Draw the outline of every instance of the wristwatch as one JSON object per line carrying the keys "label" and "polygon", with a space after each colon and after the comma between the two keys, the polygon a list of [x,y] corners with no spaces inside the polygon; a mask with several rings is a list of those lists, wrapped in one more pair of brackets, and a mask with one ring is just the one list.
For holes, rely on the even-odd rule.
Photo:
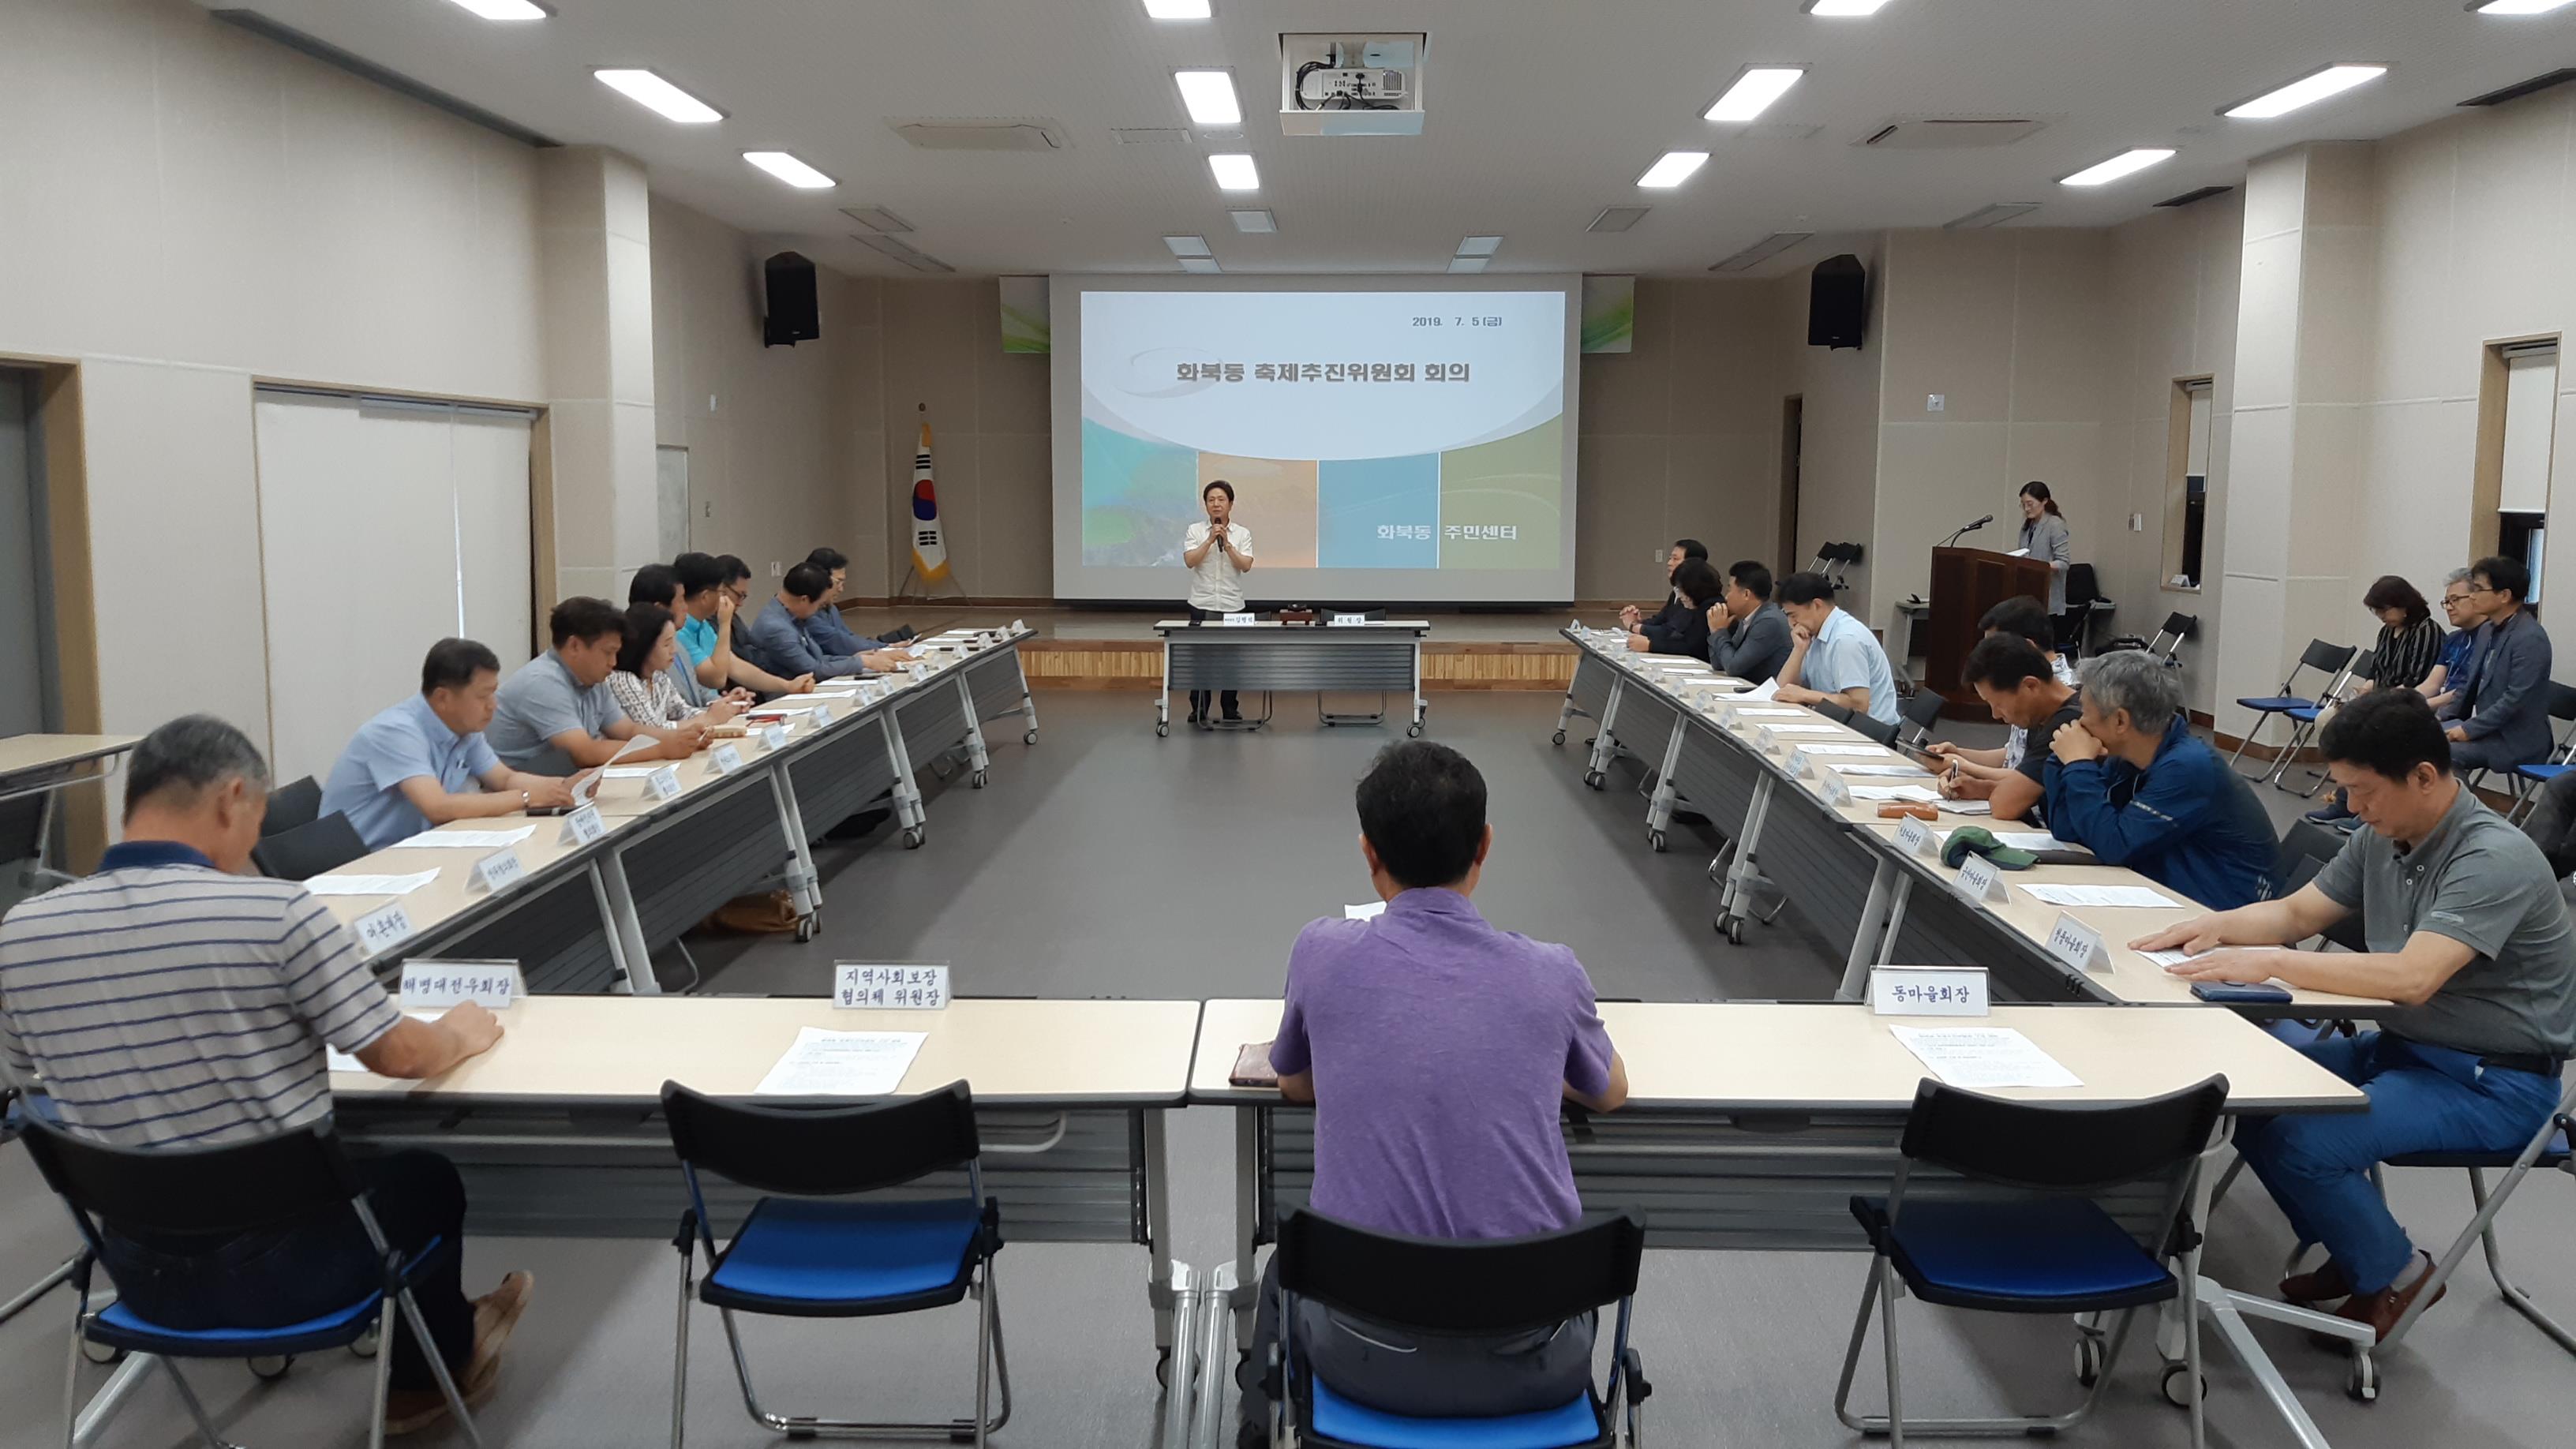
{"label": "wristwatch", "polygon": [[526,789],[522,789],[522,809],[523,813],[532,807],[532,793]]}

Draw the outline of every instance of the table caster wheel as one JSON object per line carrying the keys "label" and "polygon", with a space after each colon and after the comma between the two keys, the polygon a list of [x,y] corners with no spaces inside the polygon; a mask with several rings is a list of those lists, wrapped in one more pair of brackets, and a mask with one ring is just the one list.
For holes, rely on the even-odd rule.
{"label": "table caster wheel", "polygon": [[[2190,1384],[2187,1375],[2187,1366],[2182,1364],[2168,1364],[2161,1380],[2161,1392],[2168,1402],[2177,1408],[2188,1408]],[[2208,1399],[2207,1381],[2205,1375],[2200,1378],[2199,1386],[2202,1401],[2206,1406]]]}
{"label": "table caster wheel", "polygon": [[106,1365],[121,1362],[126,1356],[126,1350],[84,1338],[81,1344],[80,1351],[83,1358],[94,1364]]}
{"label": "table caster wheel", "polygon": [[350,1342],[349,1350],[353,1355],[362,1358],[373,1358],[380,1349],[379,1335],[372,1329]]}
{"label": "table caster wheel", "polygon": [[926,826],[912,826],[905,829],[903,833],[903,842],[906,849],[918,849],[926,842]]}
{"label": "table caster wheel", "polygon": [[1038,740],[1038,730],[1033,727],[1025,731],[1023,738],[1023,744],[1033,746]]}
{"label": "table caster wheel", "polygon": [[1155,727],[1155,732],[1158,738],[1168,737],[1169,731],[1168,722],[1158,722]]}
{"label": "table caster wheel", "polygon": [[819,921],[819,911],[799,918],[795,932],[795,940],[801,944],[811,942],[818,933]]}
{"label": "table caster wheel", "polygon": [[1732,944],[1740,946],[1743,942],[1744,928],[1744,917],[1728,914],[1721,915],[1716,923],[1717,931]]}
{"label": "table caster wheel", "polygon": [[1174,1351],[1169,1347],[1158,1348],[1154,1374],[1158,1386],[1169,1388],[1169,1373]]}
{"label": "table caster wheel", "polygon": [[254,1377],[264,1382],[276,1382],[286,1377],[294,1361],[293,1356],[264,1356],[247,1359],[246,1365]]}
{"label": "table caster wheel", "polygon": [[2075,1341],[2075,1379],[2080,1386],[2090,1388],[2099,1380],[2106,1366],[2107,1352],[2106,1342],[2099,1334],[2081,1331]]}
{"label": "table caster wheel", "polygon": [[1567,735],[1565,729],[1559,728],[1552,733],[1551,740],[1552,745],[1560,747],[1566,743]]}
{"label": "table caster wheel", "polygon": [[979,790],[985,788],[988,780],[988,771],[981,769],[977,769],[970,778],[970,787]]}
{"label": "table caster wheel", "polygon": [[1651,850],[1657,853],[1665,853],[1667,846],[1667,835],[1662,829],[1650,829],[1648,833],[1648,841]]}
{"label": "table caster wheel", "polygon": [[2355,1354],[2344,1388],[2347,1396],[2358,1402],[2366,1404],[2375,1403],[2379,1395],[2375,1363],[2371,1355],[2366,1352]]}
{"label": "table caster wheel", "polygon": [[1604,788],[1606,777],[1603,772],[1596,770],[1588,770],[1583,777],[1583,783],[1589,788],[1598,791]]}
{"label": "table caster wheel", "polygon": [[1418,721],[1408,727],[1406,733],[1409,738],[1419,738],[1423,733],[1424,727],[1422,723]]}

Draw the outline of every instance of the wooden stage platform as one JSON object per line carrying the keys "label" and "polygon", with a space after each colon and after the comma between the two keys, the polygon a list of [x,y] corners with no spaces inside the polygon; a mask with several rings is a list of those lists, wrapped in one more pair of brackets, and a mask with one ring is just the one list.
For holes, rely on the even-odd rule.
{"label": "wooden stage platform", "polygon": [[[1073,608],[1001,608],[934,603],[892,607],[855,607],[844,611],[852,629],[869,636],[905,623],[926,635],[952,627],[1005,624],[1021,618],[1041,635],[1023,646],[1023,663],[1033,688],[1152,691],[1160,684],[1162,657],[1152,623],[1178,612],[1171,608],[1138,611]],[[1432,628],[1424,643],[1424,691],[1520,690],[1562,693],[1571,682],[1576,650],[1556,633],[1575,615],[1569,610],[1511,613],[1405,610],[1405,616],[1430,618]],[[1605,623],[1615,616],[1615,605],[1585,610],[1586,622]]]}

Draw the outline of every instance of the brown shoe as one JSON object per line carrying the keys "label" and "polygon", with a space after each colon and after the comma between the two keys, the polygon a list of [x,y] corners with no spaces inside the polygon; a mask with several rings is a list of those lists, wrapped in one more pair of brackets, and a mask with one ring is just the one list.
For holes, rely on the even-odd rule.
{"label": "brown shoe", "polygon": [[[2431,1280],[2432,1261],[2428,1253],[2418,1249],[2417,1256],[2425,1262],[2425,1272],[2404,1287],[2392,1286],[2374,1293],[2354,1295],[2335,1311],[2336,1316],[2372,1326],[2375,1335],[2374,1343],[2383,1342]],[[2323,1345],[2344,1350],[2352,1346],[2345,1340],[2320,1336],[2316,1341]],[[2439,1302],[2447,1292],[2446,1283],[2426,1306]]]}
{"label": "brown shoe", "polygon": [[[396,1390],[389,1392],[385,1429],[388,1437],[403,1436],[433,1427],[450,1418],[451,1410],[443,1393],[436,1389]],[[497,1354],[474,1361],[457,1385],[469,1412],[479,1412],[496,1390],[499,1361]]]}
{"label": "brown shoe", "polygon": [[470,1380],[488,1364],[496,1365],[501,1351],[532,1300],[534,1275],[525,1271],[515,1271],[505,1275],[495,1289],[474,1301],[474,1345],[466,1376]]}
{"label": "brown shoe", "polygon": [[2281,1280],[2278,1289],[2284,1301],[2304,1307],[2316,1308],[2351,1297],[2354,1290],[2340,1265],[2329,1259],[2315,1270]]}

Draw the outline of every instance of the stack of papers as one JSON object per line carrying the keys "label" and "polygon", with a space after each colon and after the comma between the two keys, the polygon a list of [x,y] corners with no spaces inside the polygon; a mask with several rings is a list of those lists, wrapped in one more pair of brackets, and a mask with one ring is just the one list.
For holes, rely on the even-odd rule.
{"label": "stack of papers", "polygon": [[640,779],[649,777],[659,770],[661,766],[610,766],[602,769],[600,773],[603,777],[610,779]]}
{"label": "stack of papers", "polygon": [[[359,1073],[368,1070],[355,1056],[326,1046],[326,1070],[333,1072]],[[411,1010],[403,1014],[416,1021],[429,1022],[435,1020],[444,1013],[434,1010]]]}
{"label": "stack of papers", "polygon": [[757,1086],[754,1094],[793,1096],[885,1096],[896,1092],[926,1037],[926,1032],[837,1031],[803,1026],[790,1047]]}
{"label": "stack of papers", "polygon": [[1891,1025],[1889,1031],[1941,1081],[1952,1086],[1971,1089],[2022,1087],[2081,1087],[2081,1081],[2017,1030],[2003,1027],[1925,1028]]}
{"label": "stack of papers", "polygon": [[1748,700],[1767,701],[1775,698],[1779,682],[1775,678],[1766,681],[1746,692],[1741,697]]}
{"label": "stack of papers", "polygon": [[1836,764],[1833,768],[1848,776],[1894,778],[1928,776],[1930,772],[1918,766],[1908,763],[1886,764]]}
{"label": "stack of papers", "polygon": [[[1999,830],[1991,832],[1999,843],[2005,847],[2037,851],[2082,851],[2082,847],[2063,841],[2044,831],[2021,831]],[[1952,831],[1941,829],[1935,831],[1936,837],[1945,841]]]}
{"label": "stack of papers", "polygon": [[2070,907],[2082,906],[2181,909],[2184,904],[2146,886],[2034,884],[2021,886],[2026,893],[2047,904]]}
{"label": "stack of papers", "polygon": [[433,869],[413,874],[354,874],[313,876],[302,883],[308,891],[318,896],[338,896],[407,895],[438,879],[439,870]]}
{"label": "stack of papers", "polygon": [[1928,787],[1913,785],[1894,786],[1850,786],[1850,792],[1854,799],[1877,802],[1900,801],[1922,803],[1937,803],[1941,798],[1936,791]]}
{"label": "stack of papers", "polygon": [[[2159,967],[2170,967],[2201,959],[2205,956],[2217,954],[2217,950],[2196,954],[2173,950],[2136,952],[2140,957]],[[2290,948],[2276,946],[2218,947],[2222,950],[2261,950],[2270,951],[2285,950]]]}
{"label": "stack of papers", "polygon": [[529,825],[511,829],[486,830],[478,829],[426,831],[395,843],[394,848],[444,848],[489,850],[508,847],[527,839],[535,833],[535,825]]}

